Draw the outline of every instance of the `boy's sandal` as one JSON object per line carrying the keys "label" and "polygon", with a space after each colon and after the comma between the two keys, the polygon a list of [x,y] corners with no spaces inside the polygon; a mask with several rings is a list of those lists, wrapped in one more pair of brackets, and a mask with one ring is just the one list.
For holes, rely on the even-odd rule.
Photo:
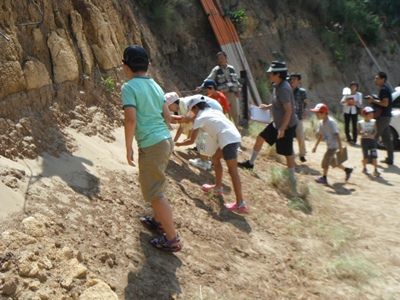
{"label": "boy's sandal", "polygon": [[147,227],[153,230],[155,230],[160,234],[164,234],[165,232],[165,231],[162,227],[161,223],[155,221],[154,217],[146,216],[140,218],[141,223]]}
{"label": "boy's sandal", "polygon": [[151,242],[152,245],[155,246],[156,249],[164,251],[173,252],[177,252],[181,250],[182,249],[182,245],[180,243],[180,239],[178,236],[171,241],[167,240],[165,236],[163,235],[160,239],[156,238],[154,238]]}

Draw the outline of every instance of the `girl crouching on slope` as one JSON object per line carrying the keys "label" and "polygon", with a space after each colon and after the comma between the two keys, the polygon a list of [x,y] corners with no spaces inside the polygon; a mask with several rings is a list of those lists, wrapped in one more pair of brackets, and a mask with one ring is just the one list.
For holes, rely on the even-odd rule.
{"label": "girl crouching on slope", "polygon": [[226,118],[222,112],[216,110],[210,109],[209,105],[201,98],[194,98],[189,103],[189,111],[194,117],[193,131],[191,136],[182,142],[176,142],[175,145],[180,146],[189,145],[194,143],[199,132],[200,128],[215,140],[215,151],[211,159],[214,165],[215,175],[215,184],[204,184],[201,188],[205,191],[213,191],[220,196],[223,192],[222,181],[223,170],[221,162],[222,157],[226,162],[236,196],[236,203],[225,204],[226,208],[233,211],[246,212],[248,209],[242,195],[242,187],[240,178],[237,167],[237,150],[241,141],[241,135],[232,122]]}

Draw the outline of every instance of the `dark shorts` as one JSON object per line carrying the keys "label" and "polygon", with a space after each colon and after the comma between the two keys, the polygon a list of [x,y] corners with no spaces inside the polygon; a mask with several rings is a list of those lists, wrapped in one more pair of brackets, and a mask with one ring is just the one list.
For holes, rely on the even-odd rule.
{"label": "dark shorts", "polygon": [[362,138],[361,141],[362,150],[364,159],[368,159],[370,157],[374,159],[377,158],[377,148],[375,140],[373,140],[369,138]]}
{"label": "dark shorts", "polygon": [[240,144],[241,143],[233,143],[225,146],[222,150],[224,160],[229,160],[236,159],[237,157],[237,151]]}
{"label": "dark shorts", "polygon": [[271,146],[275,144],[276,144],[276,150],[278,154],[286,156],[290,156],[293,155],[293,139],[295,135],[296,127],[296,126],[291,127],[285,130],[284,137],[277,139],[278,131],[271,122],[259,135]]}

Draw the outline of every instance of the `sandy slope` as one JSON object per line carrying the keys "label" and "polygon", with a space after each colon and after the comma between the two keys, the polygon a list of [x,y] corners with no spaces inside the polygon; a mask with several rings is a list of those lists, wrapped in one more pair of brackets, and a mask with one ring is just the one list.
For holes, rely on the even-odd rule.
{"label": "sandy slope", "polygon": [[[240,171],[246,199],[251,207],[249,214],[239,215],[224,210],[223,203],[234,201],[229,175],[224,174],[225,196],[215,197],[202,193],[200,184],[213,181],[213,172],[202,172],[188,165],[187,160],[195,155],[182,148],[176,148],[167,170],[169,181],[167,195],[174,209],[177,227],[184,242],[184,249],[176,255],[164,255],[153,249],[147,241],[155,234],[142,227],[137,217],[151,211],[141,198],[137,182],[137,169],[125,164],[123,129],[115,130],[116,141],[110,144],[97,137],[88,137],[70,130],[69,134],[76,140],[78,150],[72,155],[64,154],[57,158],[44,154],[37,159],[12,162],[0,157],[1,175],[0,190],[1,228],[17,227],[26,214],[17,212],[24,209],[29,214],[42,213],[53,219],[62,230],[49,228],[46,238],[58,241],[84,254],[83,263],[97,276],[113,288],[121,299],[169,299],[171,295],[182,294],[185,299],[225,299],[388,299],[400,297],[400,238],[397,231],[400,226],[398,199],[400,171],[397,166],[381,166],[382,178],[368,177],[361,173],[360,147],[348,147],[350,160],[345,164],[356,169],[348,183],[344,183],[344,172],[336,169],[329,172],[330,186],[320,186],[313,183],[314,178],[320,174],[320,162],[326,146],[321,144],[316,154],[309,153],[314,142],[307,142],[309,162],[296,166],[297,174],[301,186],[311,185],[315,195],[310,195],[311,215],[288,209],[286,197],[270,185],[265,170],[271,166],[282,168],[282,164],[264,153],[259,156],[254,173],[244,170]],[[349,271],[337,268],[335,274],[330,271],[332,264],[347,258],[352,261],[359,257],[366,261],[367,270]],[[85,281],[78,281],[70,291],[57,288],[56,294],[70,296],[78,293]],[[250,153],[253,140],[245,138],[239,160],[246,159]],[[40,288],[53,287],[58,278],[53,271],[49,272],[48,279]],[[117,259],[108,266],[103,262],[104,252]],[[37,251],[44,255],[43,241],[38,239]],[[20,277],[21,286],[29,286],[29,278]],[[28,249],[11,249],[15,256]],[[396,152],[394,162],[400,162],[400,153]],[[384,157],[383,151],[379,151],[380,158]]]}

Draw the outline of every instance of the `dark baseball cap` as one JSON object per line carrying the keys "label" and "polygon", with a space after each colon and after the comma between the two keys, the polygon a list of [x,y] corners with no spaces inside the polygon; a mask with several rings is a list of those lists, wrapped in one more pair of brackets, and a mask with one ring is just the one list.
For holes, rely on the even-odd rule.
{"label": "dark baseball cap", "polygon": [[301,80],[301,73],[295,72],[297,73],[294,73],[290,74],[290,77],[295,77],[299,79],[297,80]]}
{"label": "dark baseball cap", "polygon": [[204,81],[201,87],[202,88],[206,88],[215,87],[217,86],[215,81],[211,79],[208,79]]}
{"label": "dark baseball cap", "polygon": [[128,47],[127,47],[124,52],[122,62],[130,66],[147,66],[149,63],[149,57],[147,52],[143,47],[136,45],[132,45]]}

